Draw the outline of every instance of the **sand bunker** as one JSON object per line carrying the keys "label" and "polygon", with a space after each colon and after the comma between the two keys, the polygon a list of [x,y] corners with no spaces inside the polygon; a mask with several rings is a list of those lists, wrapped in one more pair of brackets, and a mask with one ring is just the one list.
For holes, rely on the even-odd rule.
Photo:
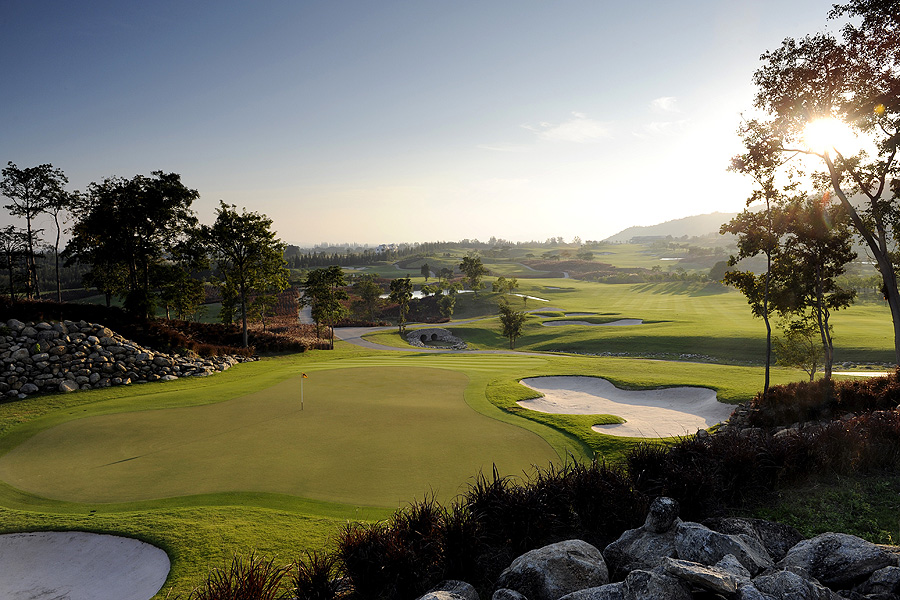
{"label": "sand bunker", "polygon": [[0,598],[12,600],[55,600],[63,598],[70,600],[148,600],[160,590],[170,571],[170,562],[164,550],[134,539],[81,532],[39,532],[0,535]]}
{"label": "sand bunker", "polygon": [[607,380],[595,377],[563,376],[524,378],[521,383],[543,394],[542,398],[517,402],[520,406],[541,412],[557,414],[611,414],[626,419],[626,424],[595,425],[592,430],[609,435],[633,437],[668,437],[694,433],[699,429],[705,429],[723,421],[729,417],[735,407],[717,401],[715,390],[697,387],[680,387],[635,391],[618,389]]}
{"label": "sand bunker", "polygon": [[546,321],[542,322],[542,325],[547,326],[582,325],[589,326],[626,326],[643,324],[643,319],[620,319],[618,320],[606,323],[593,323],[585,321],[571,320],[564,320]]}

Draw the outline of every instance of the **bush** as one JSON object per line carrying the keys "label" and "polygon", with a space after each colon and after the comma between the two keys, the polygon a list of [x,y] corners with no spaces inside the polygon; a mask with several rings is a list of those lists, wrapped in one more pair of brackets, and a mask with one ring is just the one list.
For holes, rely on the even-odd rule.
{"label": "bush", "polygon": [[290,571],[291,565],[277,566],[273,559],[265,560],[251,553],[248,558],[237,554],[233,557],[230,567],[223,569],[215,569],[210,572],[205,583],[193,590],[188,596],[188,600],[273,600],[282,597],[282,581]]}

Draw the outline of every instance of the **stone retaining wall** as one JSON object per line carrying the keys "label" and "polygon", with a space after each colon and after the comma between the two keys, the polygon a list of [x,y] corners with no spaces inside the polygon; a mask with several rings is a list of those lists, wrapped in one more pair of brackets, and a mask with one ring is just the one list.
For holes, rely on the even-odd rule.
{"label": "stone retaining wall", "polygon": [[426,347],[425,341],[438,341],[444,343],[449,347],[456,350],[466,349],[466,343],[462,340],[452,335],[448,330],[441,328],[426,328],[410,331],[405,335],[409,344],[416,347]]}
{"label": "stone retaining wall", "polygon": [[155,352],[137,345],[101,325],[78,321],[24,323],[12,318],[0,330],[0,394],[8,398],[20,398],[39,393],[64,392],[162,380],[166,381],[188,376],[205,376],[226,370],[236,363],[255,359],[233,356],[197,358]]}

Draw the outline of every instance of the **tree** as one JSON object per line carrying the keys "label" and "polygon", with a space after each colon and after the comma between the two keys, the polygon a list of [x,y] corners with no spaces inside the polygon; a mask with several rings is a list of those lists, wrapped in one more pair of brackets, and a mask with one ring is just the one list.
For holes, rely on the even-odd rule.
{"label": "tree", "polygon": [[239,303],[242,319],[242,342],[244,347],[248,347],[248,300],[252,293],[263,294],[281,291],[288,286],[288,274],[283,257],[284,246],[271,228],[272,220],[262,214],[243,210],[239,213],[236,206],[220,202],[216,220],[212,226],[203,226],[201,232],[202,239],[206,242],[215,261],[221,282],[235,291]]}
{"label": "tree", "polygon": [[420,270],[420,274],[424,277],[426,282],[427,282],[429,278],[431,273],[430,268],[427,262],[421,266]]}
{"label": "tree", "polygon": [[[753,81],[758,89],[753,104],[765,114],[750,134],[768,139],[768,157],[773,162],[798,164],[797,157],[808,157],[803,167],[808,182],[823,191],[828,188],[838,199],[875,262],[882,279],[884,293],[892,314],[896,362],[900,365],[900,294],[897,283],[898,256],[896,244],[900,236],[900,180],[898,176],[897,155],[900,144],[900,0],[851,0],[832,9],[828,18],[850,17],[838,38],[830,34],[808,35],[800,39],[786,38],[780,48],[762,54],[763,66],[754,73]],[[836,138],[815,142],[810,134],[828,128],[838,121],[873,144],[874,155],[843,146]]]}
{"label": "tree", "polygon": [[454,274],[453,269],[446,267],[442,267],[438,273],[439,278],[445,283],[452,279]]}
{"label": "tree", "polygon": [[483,265],[480,257],[470,255],[463,258],[459,266],[460,270],[464,273],[469,281],[470,288],[477,294],[477,290],[482,288],[481,278],[488,273],[487,268]]}
{"label": "tree", "polygon": [[507,280],[504,276],[500,276],[492,283],[492,292],[504,294],[508,292]]}
{"label": "tree", "polygon": [[516,339],[522,335],[526,316],[525,312],[513,310],[505,299],[499,305],[499,316],[502,327],[502,335],[508,338],[510,343],[510,349],[514,349]]}
{"label": "tree", "polygon": [[63,189],[68,180],[62,171],[49,164],[43,164],[35,167],[19,169],[11,160],[2,172],[3,178],[0,182],[0,192],[13,202],[5,207],[11,215],[24,218],[26,222],[26,294],[30,297],[40,297],[35,259],[35,243],[38,232],[33,227],[33,221],[36,216],[44,212],[52,198],[65,193]]}
{"label": "tree", "polygon": [[45,206],[45,212],[53,217],[56,230],[56,235],[54,245],[55,271],[56,279],[57,301],[62,302],[61,289],[60,266],[60,249],[59,247],[62,229],[60,220],[62,212],[70,212],[80,203],[80,196],[78,192],[67,192],[60,187],[49,196]]}
{"label": "tree", "polygon": [[392,280],[390,284],[390,292],[389,299],[399,305],[399,315],[398,320],[399,332],[402,336],[405,330],[406,316],[408,314],[410,301],[413,293],[413,287],[409,276],[405,278],[400,278]]}
{"label": "tree", "polygon": [[441,296],[438,302],[439,310],[442,317],[448,318],[452,317],[455,307],[455,303],[456,299],[455,294],[447,294]]}
{"label": "tree", "polygon": [[12,225],[0,229],[0,252],[2,252],[8,275],[10,300],[15,302],[15,284],[17,280],[17,269],[20,265],[21,259],[25,256],[27,247],[27,236],[26,232]]}
{"label": "tree", "polygon": [[342,301],[350,298],[344,288],[347,285],[342,268],[336,264],[331,267],[310,271],[303,285],[303,296],[301,301],[302,305],[310,305],[312,317],[316,323],[318,338],[320,325],[324,324],[328,326],[330,331],[330,348],[334,349],[334,324],[346,315],[347,311]]}
{"label": "tree", "polygon": [[782,299],[784,304],[779,309],[781,313],[804,314],[809,313],[809,319],[817,326],[823,350],[826,380],[830,380],[834,359],[834,350],[830,318],[831,312],[849,306],[855,296],[855,290],[842,288],[837,282],[837,278],[843,275],[846,265],[857,257],[852,248],[846,215],[839,205],[831,205],[814,198],[802,200],[795,200],[785,208],[785,235],[775,274],[785,292]]}
{"label": "tree", "polygon": [[197,219],[190,206],[199,196],[198,192],[184,186],[178,174],[154,171],[149,178],[139,174],[131,179],[109,178],[100,183],[91,183],[76,209],[76,221],[72,230],[73,234],[64,252],[67,265],[76,262],[93,265],[87,279],[105,287],[107,292],[125,296],[125,308],[138,315],[149,316],[154,312],[161,265],[170,258],[172,250],[189,238],[197,227]]}
{"label": "tree", "polygon": [[360,298],[362,304],[367,312],[369,321],[374,321],[374,313],[383,292],[382,288],[376,282],[378,275],[373,273],[368,273],[362,275],[352,286],[353,290]]}
{"label": "tree", "polygon": [[778,364],[786,367],[799,368],[807,373],[811,382],[824,359],[824,350],[818,325],[808,318],[788,322],[783,328],[783,336],[774,338],[774,348]]}

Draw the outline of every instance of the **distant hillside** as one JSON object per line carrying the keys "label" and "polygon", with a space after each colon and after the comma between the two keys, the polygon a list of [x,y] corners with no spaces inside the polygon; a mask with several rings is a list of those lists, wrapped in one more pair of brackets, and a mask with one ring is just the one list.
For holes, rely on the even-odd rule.
{"label": "distant hillside", "polygon": [[692,216],[665,222],[650,226],[636,226],[630,227],[604,240],[608,242],[630,242],[632,238],[651,237],[662,237],[671,236],[676,239],[683,236],[694,237],[704,236],[718,232],[721,225],[735,217],[737,213],[714,212],[712,213]]}

